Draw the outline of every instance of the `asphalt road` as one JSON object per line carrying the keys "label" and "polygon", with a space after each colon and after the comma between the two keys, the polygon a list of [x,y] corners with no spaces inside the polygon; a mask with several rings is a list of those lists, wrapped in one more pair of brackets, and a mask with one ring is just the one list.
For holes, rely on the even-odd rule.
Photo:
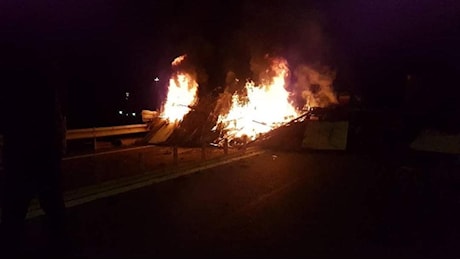
{"label": "asphalt road", "polygon": [[459,208],[458,183],[452,175],[458,165],[449,161],[425,160],[423,164],[410,164],[396,155],[388,156],[339,152],[271,152],[196,173],[68,209],[67,237],[60,240],[59,246],[51,243],[46,231],[43,217],[32,219],[27,223],[27,237],[20,252],[24,257],[44,257],[55,256],[79,258],[258,258],[431,258],[459,258]]}

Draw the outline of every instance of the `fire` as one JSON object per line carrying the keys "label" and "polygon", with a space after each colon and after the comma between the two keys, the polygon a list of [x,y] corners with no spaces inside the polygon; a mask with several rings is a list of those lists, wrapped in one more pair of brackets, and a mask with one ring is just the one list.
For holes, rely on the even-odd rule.
{"label": "fire", "polygon": [[247,96],[243,96],[236,93],[233,94],[231,108],[227,115],[219,115],[218,122],[226,132],[227,138],[236,138],[246,136],[252,141],[258,136],[282,125],[300,115],[299,111],[295,108],[289,100],[290,93],[285,89],[286,81],[289,71],[286,60],[282,59],[273,59],[271,65],[270,69],[274,76],[267,81],[262,81],[261,85],[255,85],[253,81],[248,81],[245,86]]}
{"label": "fire", "polygon": [[185,53],[184,55],[182,55],[178,57],[175,58],[171,64],[174,66],[177,66],[183,62],[187,56]]}
{"label": "fire", "polygon": [[[192,109],[190,107],[196,104],[197,100],[197,93],[198,85],[193,75],[189,73],[181,71],[176,71],[172,76],[169,81],[168,92],[166,100],[162,110],[161,117],[166,119],[170,122],[174,122],[177,123],[183,120],[184,116]],[[172,63],[173,66],[177,66],[184,61],[187,55],[183,55],[176,58]]]}

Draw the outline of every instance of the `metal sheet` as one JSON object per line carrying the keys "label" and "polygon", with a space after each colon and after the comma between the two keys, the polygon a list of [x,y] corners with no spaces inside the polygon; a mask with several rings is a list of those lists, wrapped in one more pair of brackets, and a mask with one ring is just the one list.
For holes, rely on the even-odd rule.
{"label": "metal sheet", "polygon": [[419,151],[434,152],[452,154],[460,154],[460,134],[447,134],[434,130],[423,130],[411,144],[410,147],[415,150]]}
{"label": "metal sheet", "polygon": [[153,144],[158,144],[166,142],[170,136],[171,136],[175,129],[176,129],[177,125],[176,123],[168,123],[170,124],[165,124],[154,133],[153,134],[148,142],[148,143]]}
{"label": "metal sheet", "polygon": [[314,149],[321,150],[345,150],[347,145],[348,128],[349,124],[348,121],[339,121],[335,122],[321,121],[312,121],[307,124],[305,131],[304,136],[302,143],[302,148]]}

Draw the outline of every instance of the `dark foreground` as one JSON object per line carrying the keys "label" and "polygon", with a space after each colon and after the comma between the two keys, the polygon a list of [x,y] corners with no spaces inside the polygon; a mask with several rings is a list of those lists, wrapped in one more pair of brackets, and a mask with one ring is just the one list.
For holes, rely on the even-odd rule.
{"label": "dark foreground", "polygon": [[59,239],[57,244],[53,243],[46,230],[43,218],[28,220],[25,239],[16,252],[18,257],[129,258],[315,258],[459,258],[460,183],[458,157],[442,157],[430,155],[358,154],[339,152],[285,152],[271,151],[258,156],[129,192],[68,209],[67,236]]}

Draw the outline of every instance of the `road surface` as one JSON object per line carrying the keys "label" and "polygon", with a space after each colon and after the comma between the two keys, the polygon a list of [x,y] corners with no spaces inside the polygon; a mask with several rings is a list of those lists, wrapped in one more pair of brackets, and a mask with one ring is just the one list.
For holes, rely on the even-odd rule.
{"label": "road surface", "polygon": [[[46,257],[58,252],[58,257],[88,258],[316,258],[441,258],[460,257],[457,247],[459,240],[459,209],[456,177],[451,176],[455,169],[439,164],[439,160],[425,160],[423,165],[412,165],[401,159],[372,154],[357,154],[341,152],[290,152],[268,151],[260,155],[156,184],[68,209],[67,238],[64,246],[55,247],[48,240],[42,217],[31,219],[27,225],[27,237],[23,245],[22,257]],[[433,174],[440,172],[452,177],[435,178]],[[416,177],[419,173],[426,177]]]}

